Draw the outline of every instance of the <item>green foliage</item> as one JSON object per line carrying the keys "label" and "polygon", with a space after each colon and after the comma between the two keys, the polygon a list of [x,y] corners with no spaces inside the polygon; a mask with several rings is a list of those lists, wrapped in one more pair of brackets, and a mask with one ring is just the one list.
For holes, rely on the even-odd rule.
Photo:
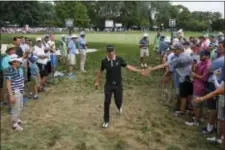
{"label": "green foliage", "polygon": [[89,17],[87,13],[87,9],[85,5],[80,2],[74,2],[76,1],[71,2],[67,1],[63,2],[61,1],[57,1],[59,2],[55,2],[55,9],[58,19],[58,25],[63,26],[64,26],[65,22],[65,18],[66,19],[70,18],[74,20],[74,25],[77,27],[87,27],[89,23]]}
{"label": "green foliage", "polygon": [[65,26],[65,19],[70,18],[74,19],[74,26],[83,28],[92,26],[100,28],[104,28],[105,20],[114,20],[115,23],[122,23],[124,27],[128,28],[134,25],[142,27],[145,26],[159,26],[164,23],[164,28],[168,28],[168,23],[170,18],[176,19],[177,28],[182,28],[186,30],[200,31],[209,29],[209,20],[213,21],[212,22],[212,30],[217,31],[222,30],[224,25],[224,20],[220,18],[222,16],[220,12],[209,12],[197,11],[191,12],[185,7],[181,5],[173,5],[169,2],[157,1],[60,1],[48,2],[32,1],[20,2],[20,1],[11,3],[11,2],[4,1],[0,3],[0,12],[1,16],[0,25],[4,25],[8,22],[11,24],[17,24],[21,26],[28,24],[31,26]]}

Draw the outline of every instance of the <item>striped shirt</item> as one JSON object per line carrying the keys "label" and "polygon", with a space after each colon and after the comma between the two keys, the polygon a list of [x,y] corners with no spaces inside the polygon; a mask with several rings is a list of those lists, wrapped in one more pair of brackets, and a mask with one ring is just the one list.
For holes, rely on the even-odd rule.
{"label": "striped shirt", "polygon": [[16,69],[12,67],[8,67],[10,68],[7,68],[4,75],[5,75],[5,79],[8,80],[12,81],[11,82],[11,87],[14,94],[16,90],[19,90],[22,94],[24,91],[24,76],[23,76],[19,73],[19,69]]}

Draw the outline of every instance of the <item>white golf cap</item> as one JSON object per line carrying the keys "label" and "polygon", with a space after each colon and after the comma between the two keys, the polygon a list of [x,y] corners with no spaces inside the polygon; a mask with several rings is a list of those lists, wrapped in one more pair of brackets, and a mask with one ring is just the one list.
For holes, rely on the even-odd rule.
{"label": "white golf cap", "polygon": [[10,55],[10,59],[9,62],[18,61],[19,62],[23,62],[23,59],[18,57],[19,56],[15,54],[11,54],[13,55]]}
{"label": "white golf cap", "polygon": [[79,33],[81,34],[79,35],[85,35],[85,32],[83,31]]}
{"label": "white golf cap", "polygon": [[169,36],[166,36],[164,41],[169,43],[171,40]]}
{"label": "white golf cap", "polygon": [[204,37],[207,38],[209,37],[208,34],[205,34]]}
{"label": "white golf cap", "polygon": [[148,33],[144,33],[143,36],[144,37],[148,37]]}
{"label": "white golf cap", "polygon": [[70,37],[73,38],[78,38],[78,36],[74,34]]}
{"label": "white golf cap", "polygon": [[183,31],[184,30],[180,29],[176,32],[179,33],[183,33]]}
{"label": "white golf cap", "polygon": [[219,32],[218,35],[225,35],[221,32]]}
{"label": "white golf cap", "polygon": [[42,38],[40,37],[38,37],[37,36],[36,41],[42,41]]}

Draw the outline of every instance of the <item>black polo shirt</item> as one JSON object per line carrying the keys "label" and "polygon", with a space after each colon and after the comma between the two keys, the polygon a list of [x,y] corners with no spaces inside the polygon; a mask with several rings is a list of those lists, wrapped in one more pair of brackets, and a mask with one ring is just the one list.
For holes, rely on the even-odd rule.
{"label": "black polo shirt", "polygon": [[101,61],[101,71],[104,71],[102,70],[106,69],[106,84],[109,85],[122,85],[122,78],[121,67],[126,67],[127,65],[126,63],[122,57],[116,56],[115,59],[111,60],[110,61],[107,57],[105,58]]}

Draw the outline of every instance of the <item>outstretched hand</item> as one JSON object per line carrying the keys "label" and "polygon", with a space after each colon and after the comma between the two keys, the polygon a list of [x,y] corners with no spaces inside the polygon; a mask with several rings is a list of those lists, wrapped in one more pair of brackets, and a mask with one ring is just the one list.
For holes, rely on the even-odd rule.
{"label": "outstretched hand", "polygon": [[148,76],[151,72],[151,67],[150,67],[146,69],[141,72],[142,75],[144,76]]}
{"label": "outstretched hand", "polygon": [[200,97],[198,97],[194,99],[194,102],[197,103],[201,103],[202,102],[202,98]]}

